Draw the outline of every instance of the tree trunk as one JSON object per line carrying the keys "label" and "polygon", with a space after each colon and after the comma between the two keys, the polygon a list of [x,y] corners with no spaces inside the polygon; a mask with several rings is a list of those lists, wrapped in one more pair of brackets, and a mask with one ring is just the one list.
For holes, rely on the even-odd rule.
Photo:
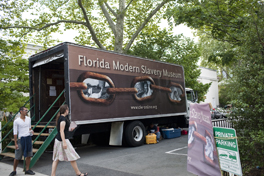
{"label": "tree trunk", "polygon": [[114,47],[114,51],[119,53],[123,53],[123,47],[122,49],[123,43],[123,38],[124,22],[125,6],[125,0],[119,0],[119,10],[117,16],[117,20],[115,28],[116,28],[115,42]]}

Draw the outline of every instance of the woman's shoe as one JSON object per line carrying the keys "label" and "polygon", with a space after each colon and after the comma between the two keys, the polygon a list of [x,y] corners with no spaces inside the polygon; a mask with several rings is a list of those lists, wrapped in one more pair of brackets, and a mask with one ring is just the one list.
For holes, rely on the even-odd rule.
{"label": "woman's shoe", "polygon": [[35,175],[35,173],[31,170],[27,170],[26,172],[25,170],[25,175]]}
{"label": "woman's shoe", "polygon": [[9,176],[16,176],[16,171],[12,171]]}

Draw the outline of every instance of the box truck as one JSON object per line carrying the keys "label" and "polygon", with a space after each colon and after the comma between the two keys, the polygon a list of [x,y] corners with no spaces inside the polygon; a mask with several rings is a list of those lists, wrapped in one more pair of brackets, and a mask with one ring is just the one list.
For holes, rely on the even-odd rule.
{"label": "box truck", "polygon": [[[65,102],[69,107],[69,119],[79,126],[73,134],[78,135],[90,134],[93,139],[99,141],[103,139],[100,135],[107,134],[107,139],[110,145],[119,145],[126,144],[130,146],[139,146],[144,144],[146,133],[146,127],[151,123],[162,125],[175,124],[180,127],[185,127],[187,111],[184,75],[184,70],[182,66],[113,52],[80,45],[72,43],[65,42],[33,55],[29,59],[30,95],[35,97],[31,101],[31,106],[35,106],[35,111],[31,110],[31,114],[37,122],[42,117],[44,122],[48,122],[61,105]],[[49,113],[46,109],[50,109]]]}

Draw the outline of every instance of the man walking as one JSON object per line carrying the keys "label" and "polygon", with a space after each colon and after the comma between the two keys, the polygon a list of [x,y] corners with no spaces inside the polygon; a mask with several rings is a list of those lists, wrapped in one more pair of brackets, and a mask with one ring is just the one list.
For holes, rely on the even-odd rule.
{"label": "man walking", "polygon": [[20,160],[22,159],[22,155],[24,155],[24,157],[26,160],[26,169],[25,174],[31,175],[35,175],[35,173],[31,170],[29,170],[30,161],[32,156],[33,156],[32,149],[32,140],[31,136],[33,135],[33,131],[31,128],[31,118],[27,116],[26,116],[28,112],[27,108],[23,107],[21,107],[20,110],[20,117],[15,120],[13,126],[13,130],[15,146],[15,156],[13,168],[14,169],[13,172],[11,172],[9,176],[15,176],[16,174],[16,169]]}

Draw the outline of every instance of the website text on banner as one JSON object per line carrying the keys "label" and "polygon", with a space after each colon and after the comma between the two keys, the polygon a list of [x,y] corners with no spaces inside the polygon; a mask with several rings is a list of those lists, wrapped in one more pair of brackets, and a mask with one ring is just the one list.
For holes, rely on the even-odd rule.
{"label": "website text on banner", "polygon": [[209,104],[200,104],[194,103],[196,104],[190,104],[190,117],[189,122],[188,145],[188,150],[187,167],[187,171],[200,176],[221,176],[221,174],[215,142],[213,135],[213,128],[212,124],[210,111]]}

